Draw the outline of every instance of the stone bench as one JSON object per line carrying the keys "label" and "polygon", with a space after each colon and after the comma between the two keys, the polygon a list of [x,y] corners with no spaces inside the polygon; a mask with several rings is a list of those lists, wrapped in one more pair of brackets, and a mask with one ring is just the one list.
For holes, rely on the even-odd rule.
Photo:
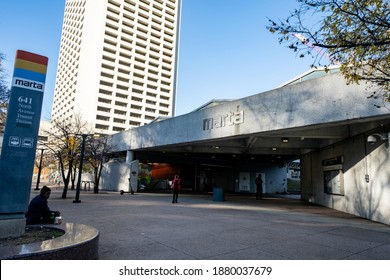
{"label": "stone bench", "polygon": [[0,259],[5,260],[5,259],[48,260],[94,260],[98,259],[98,249],[99,231],[96,229],[87,225],[70,223],[65,222],[60,225],[33,225],[28,227],[42,227],[58,229],[64,231],[63,235],[57,238],[52,239],[39,242],[13,246],[6,246],[0,247]]}
{"label": "stone bench", "polygon": [[94,187],[94,183],[96,182],[92,181],[83,181],[82,180],[81,185],[85,192],[86,192],[88,188],[88,191],[92,190],[91,189],[91,183]]}

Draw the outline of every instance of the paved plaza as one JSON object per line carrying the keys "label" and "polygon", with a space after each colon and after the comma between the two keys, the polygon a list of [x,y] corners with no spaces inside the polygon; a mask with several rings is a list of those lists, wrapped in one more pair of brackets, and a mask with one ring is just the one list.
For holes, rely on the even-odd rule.
{"label": "paved plaza", "polygon": [[[226,201],[222,202],[213,201],[212,194],[202,195],[186,193],[181,193],[177,204],[171,204],[171,193],[141,193],[121,195],[117,192],[103,192],[94,195],[92,191],[81,191],[80,196],[81,203],[73,203],[76,191],[68,190],[68,199],[61,199],[62,188],[52,187],[52,194],[49,200],[49,205],[52,210],[60,210],[64,221],[84,224],[94,227],[100,231],[99,250],[99,258],[105,260],[252,260],[260,259],[273,260],[319,260],[390,259],[390,226],[385,225],[360,218],[331,209],[306,203],[300,200],[285,196],[267,196],[262,200],[256,200],[254,196],[236,195],[226,195]],[[31,198],[40,192],[32,189]]]}

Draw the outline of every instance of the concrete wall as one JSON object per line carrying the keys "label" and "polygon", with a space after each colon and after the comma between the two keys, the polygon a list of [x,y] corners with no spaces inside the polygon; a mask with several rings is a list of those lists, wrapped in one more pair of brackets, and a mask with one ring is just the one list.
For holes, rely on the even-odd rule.
{"label": "concrete wall", "polygon": [[115,161],[111,161],[104,164],[101,177],[100,188],[106,190],[114,191],[118,191],[122,190],[125,191],[129,191],[129,183],[130,169],[130,165],[125,162]]}
{"label": "concrete wall", "polygon": [[263,186],[263,193],[281,193],[287,190],[287,177],[286,168],[275,165],[266,165],[258,164],[256,165],[249,163],[245,164],[240,164],[236,174],[235,191],[238,192],[239,190],[239,184],[238,180],[240,172],[248,172],[250,175],[250,193],[256,193],[256,187],[255,180],[257,173],[264,173],[265,175]]}
{"label": "concrete wall", "polygon": [[[373,145],[366,143],[366,136],[362,135],[361,136],[352,138],[335,145],[329,147],[303,156],[301,160],[302,188],[302,198],[307,201],[318,204],[382,223],[390,224],[390,150],[388,142],[379,141]],[[344,195],[335,195],[325,193],[324,187],[323,166],[322,161],[340,155],[344,155]],[[366,175],[369,175],[369,182],[366,181]]]}

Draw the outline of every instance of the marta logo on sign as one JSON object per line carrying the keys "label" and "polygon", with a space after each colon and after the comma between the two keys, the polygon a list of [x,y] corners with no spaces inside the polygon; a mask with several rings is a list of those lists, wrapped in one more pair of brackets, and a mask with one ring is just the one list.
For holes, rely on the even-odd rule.
{"label": "marta logo on sign", "polygon": [[44,87],[46,76],[47,66],[48,62],[48,58],[46,57],[24,51],[18,50],[16,57],[13,77],[12,82],[12,87],[16,87],[31,90],[42,92],[44,91]]}
{"label": "marta logo on sign", "polygon": [[14,78],[13,84],[12,86],[39,91],[43,92],[44,90],[44,83],[42,83],[35,81],[24,79],[16,77],[17,78]]}

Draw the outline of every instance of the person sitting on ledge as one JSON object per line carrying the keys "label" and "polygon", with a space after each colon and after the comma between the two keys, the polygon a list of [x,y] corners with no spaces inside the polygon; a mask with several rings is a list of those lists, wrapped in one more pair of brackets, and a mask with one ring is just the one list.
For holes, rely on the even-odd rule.
{"label": "person sitting on ledge", "polygon": [[51,211],[48,205],[47,201],[51,194],[51,190],[48,186],[43,186],[41,190],[39,195],[32,199],[28,207],[28,210],[25,215],[26,219],[26,225],[49,223],[50,224],[54,224],[55,217],[60,216],[60,211]]}

